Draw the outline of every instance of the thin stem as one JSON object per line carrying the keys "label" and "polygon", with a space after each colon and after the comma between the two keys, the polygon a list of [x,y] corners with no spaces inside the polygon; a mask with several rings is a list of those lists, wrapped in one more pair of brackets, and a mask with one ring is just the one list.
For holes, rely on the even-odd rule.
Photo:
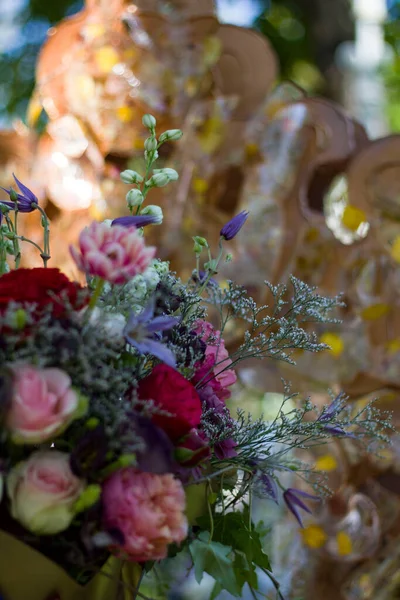
{"label": "thin stem", "polygon": [[15,268],[18,269],[20,263],[21,255],[18,239],[17,234],[18,236],[18,204],[19,203],[15,202],[14,221],[14,232],[15,236],[13,239],[13,243],[15,262]]}
{"label": "thin stem", "polygon": [[43,229],[44,230],[43,235],[44,243],[43,248],[43,252],[41,256],[45,268],[47,268],[47,264],[51,257],[50,254],[50,236],[49,221],[47,216],[44,210],[37,204],[33,205],[38,209],[41,214],[42,218],[41,220]]}
{"label": "thin stem", "polygon": [[0,275],[6,274],[8,270],[7,261],[7,256],[5,243],[4,238],[3,230],[0,230],[1,237],[0,246]]}
{"label": "thin stem", "polygon": [[209,481],[205,491],[206,495],[206,499],[210,520],[210,537],[209,542],[211,542],[214,534],[214,520],[211,505],[209,500],[209,496],[212,491],[211,485]]}
{"label": "thin stem", "polygon": [[43,250],[40,246],[31,240],[22,236],[18,236],[18,238],[20,241],[29,243],[39,250],[40,254],[42,255],[44,251]]}

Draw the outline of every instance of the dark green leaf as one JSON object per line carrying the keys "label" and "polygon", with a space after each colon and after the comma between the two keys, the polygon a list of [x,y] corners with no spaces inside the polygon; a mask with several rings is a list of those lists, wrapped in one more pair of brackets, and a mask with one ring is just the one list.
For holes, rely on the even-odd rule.
{"label": "dark green leaf", "polygon": [[241,591],[238,587],[233,567],[232,554],[233,556],[232,548],[213,541],[209,541],[209,532],[203,531],[195,541],[193,541],[189,547],[194,565],[196,581],[200,583],[205,572],[215,579],[220,585],[222,589],[226,590],[234,596],[239,597]]}

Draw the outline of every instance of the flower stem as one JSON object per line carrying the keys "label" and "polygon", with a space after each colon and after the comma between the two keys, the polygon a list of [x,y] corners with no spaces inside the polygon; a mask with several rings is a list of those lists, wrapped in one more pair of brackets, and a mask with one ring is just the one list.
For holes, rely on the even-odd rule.
{"label": "flower stem", "polygon": [[47,268],[47,263],[51,257],[50,252],[50,234],[49,221],[47,216],[45,212],[39,205],[35,205],[35,208],[37,208],[41,214],[41,222],[43,229],[43,237],[44,241],[43,252],[41,256],[45,268]]}
{"label": "flower stem", "polygon": [[97,278],[96,286],[90,301],[88,309],[90,314],[92,312],[96,305],[103,290],[106,281],[100,278]]}

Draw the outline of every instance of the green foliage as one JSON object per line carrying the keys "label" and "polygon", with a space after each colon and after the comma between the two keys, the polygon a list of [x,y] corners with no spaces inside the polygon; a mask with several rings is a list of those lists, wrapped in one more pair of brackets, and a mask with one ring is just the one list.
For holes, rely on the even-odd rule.
{"label": "green foliage", "polygon": [[223,589],[237,597],[241,597],[243,586],[247,583],[251,589],[258,590],[257,567],[266,572],[270,572],[271,568],[268,556],[264,552],[261,539],[265,532],[260,527],[256,527],[250,520],[249,507],[245,505],[243,511],[214,515],[212,523],[209,517],[203,517],[197,521],[199,525],[204,530],[189,547],[194,565],[196,580],[201,582],[204,571],[214,578],[216,582],[211,598],[215,598]]}

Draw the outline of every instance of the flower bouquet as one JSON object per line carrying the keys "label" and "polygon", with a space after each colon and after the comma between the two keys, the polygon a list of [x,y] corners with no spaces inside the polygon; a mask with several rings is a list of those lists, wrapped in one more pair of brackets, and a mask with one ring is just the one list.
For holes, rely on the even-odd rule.
{"label": "flower bouquet", "polygon": [[[145,227],[162,223],[162,211],[158,206],[145,205],[148,192],[178,179],[174,169],[153,169],[161,144],[180,139],[180,130],[167,131],[156,138],[155,119],[147,114],[142,121],[150,133],[145,143],[144,176],[132,170],[121,172],[121,179],[132,186],[126,197],[130,215],[110,222],[93,222],[80,236],[79,247],[70,249],[77,267],[86,276],[86,285],[68,280],[58,269],[47,267],[50,257],[50,224],[35,195],[16,178],[19,192],[9,188],[7,200],[1,200],[0,253],[0,359],[1,363],[0,444],[0,590],[7,600],[43,600],[56,593],[62,600],[128,598],[140,597],[140,579],[159,561],[185,551],[199,582],[205,572],[215,579],[214,597],[223,589],[240,598],[245,583],[257,590],[257,571],[264,571],[279,589],[262,544],[263,529],[253,523],[251,507],[254,493],[278,503],[280,497],[301,524],[300,511],[310,512],[309,503],[320,499],[302,488],[285,488],[285,473],[297,472],[302,482],[315,479],[312,467],[299,462],[291,451],[322,443],[332,436],[368,436],[372,431],[382,436],[387,423],[369,406],[355,415],[348,410],[341,395],[319,413],[307,399],[291,409],[284,408],[293,397],[286,384],[283,405],[272,423],[253,418],[240,408],[234,417],[227,404],[238,378],[238,366],[242,360],[270,358],[289,361],[293,349],[317,352],[326,347],[305,329],[307,323],[327,320],[339,299],[326,299],[293,277],[292,293],[283,286],[269,286],[271,306],[257,306],[244,289],[232,282],[216,282],[221,261],[231,259],[225,248],[244,226],[248,213],[240,213],[222,228],[216,255],[205,238],[194,237],[194,270],[188,282],[182,282],[166,263],[156,259],[156,248],[146,245]],[[39,212],[43,228],[43,246],[18,234],[19,213]],[[44,268],[20,269],[21,242],[34,244],[43,258]],[[229,354],[224,343],[224,332],[236,327],[244,331],[242,342]]]}

